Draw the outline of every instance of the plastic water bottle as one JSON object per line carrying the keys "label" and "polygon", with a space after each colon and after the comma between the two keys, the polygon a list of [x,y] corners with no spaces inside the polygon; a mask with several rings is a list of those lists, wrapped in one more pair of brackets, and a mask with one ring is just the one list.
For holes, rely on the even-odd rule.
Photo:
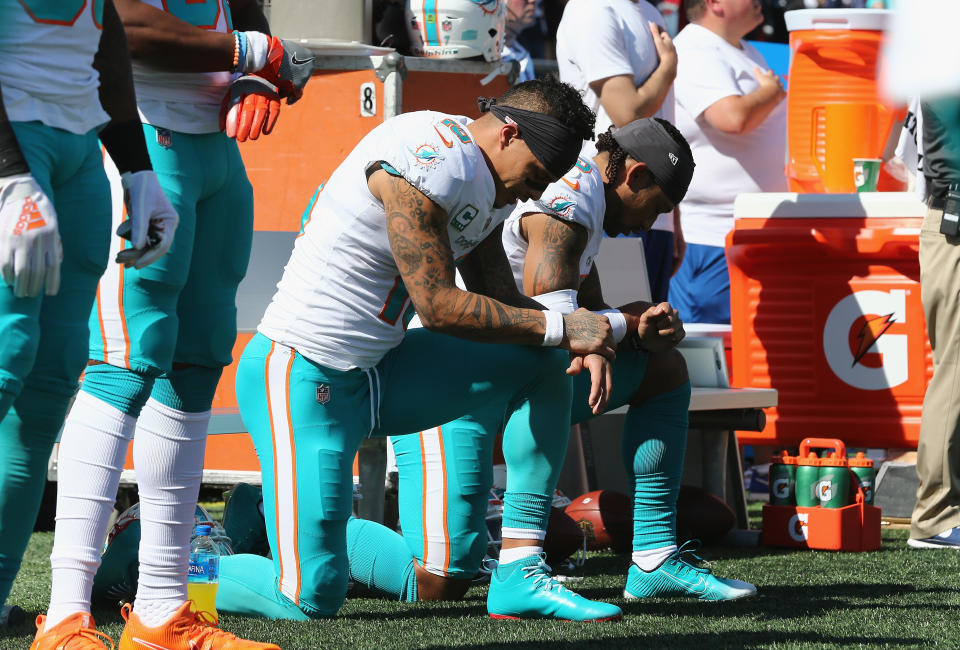
{"label": "plastic water bottle", "polygon": [[197,610],[207,612],[214,620],[218,619],[215,603],[219,577],[219,551],[210,537],[211,526],[204,524],[196,525],[190,549],[188,584],[188,598],[193,601]]}

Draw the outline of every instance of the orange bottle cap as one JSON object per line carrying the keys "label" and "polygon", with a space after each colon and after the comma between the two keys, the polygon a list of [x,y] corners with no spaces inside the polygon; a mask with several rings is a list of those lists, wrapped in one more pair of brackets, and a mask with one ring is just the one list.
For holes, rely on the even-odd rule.
{"label": "orange bottle cap", "polygon": [[797,457],[797,465],[808,466],[819,466],[822,459],[818,458],[814,452],[809,452],[806,457]]}
{"label": "orange bottle cap", "polygon": [[827,458],[820,458],[820,466],[837,467],[844,466],[848,465],[847,459],[838,456],[835,452],[831,452]]}
{"label": "orange bottle cap", "polygon": [[850,467],[874,467],[874,462],[872,459],[866,458],[864,452],[857,452],[856,458],[849,458],[848,463]]}
{"label": "orange bottle cap", "polygon": [[784,464],[795,465],[797,461],[796,457],[790,456],[786,450],[784,450],[779,453],[781,454],[776,454],[771,457],[771,464]]}

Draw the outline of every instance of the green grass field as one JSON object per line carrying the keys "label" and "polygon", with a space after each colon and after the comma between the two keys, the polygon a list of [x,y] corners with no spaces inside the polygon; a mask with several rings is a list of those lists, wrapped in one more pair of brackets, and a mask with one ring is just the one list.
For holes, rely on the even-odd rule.
{"label": "green grass field", "polygon": [[[627,616],[621,623],[590,624],[530,621],[493,621],[485,615],[486,588],[473,588],[463,602],[444,604],[401,604],[365,598],[350,598],[336,619],[307,622],[279,622],[223,617],[222,627],[249,638],[276,642],[286,650],[305,650],[315,648],[559,648],[588,646],[608,648],[867,648],[900,646],[960,648],[960,553],[949,551],[919,551],[906,548],[906,531],[884,531],[882,550],[871,553],[794,552],[762,548],[709,548],[702,554],[713,560],[716,574],[755,581],[760,591],[755,598],[728,603],[703,603],[681,600],[625,601],[620,598],[628,557],[593,553],[570,586],[587,596],[621,604]],[[49,563],[52,533],[36,533],[32,539],[23,567],[8,602],[20,605],[33,616],[45,610],[49,592]],[[0,648],[27,649],[33,634],[33,622],[0,635]],[[123,625],[117,610],[94,611],[101,629],[118,639]]]}

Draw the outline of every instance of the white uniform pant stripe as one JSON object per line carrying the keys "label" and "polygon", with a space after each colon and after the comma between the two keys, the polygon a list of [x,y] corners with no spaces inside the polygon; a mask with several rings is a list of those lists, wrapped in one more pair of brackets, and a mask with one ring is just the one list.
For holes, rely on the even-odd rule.
{"label": "white uniform pant stripe", "polygon": [[445,575],[449,561],[449,542],[446,523],[446,471],[442,440],[442,433],[440,426],[420,432],[423,470],[423,506],[424,568],[429,572],[438,575]]}
{"label": "white uniform pant stripe", "polygon": [[292,425],[289,415],[289,373],[295,353],[290,348],[274,343],[267,359],[266,378],[274,452],[274,471],[276,514],[276,535],[280,569],[280,591],[298,605],[300,586],[297,529],[296,451],[294,446]]}
{"label": "white uniform pant stripe", "polygon": [[[104,354],[101,360],[119,367],[129,367],[129,343],[125,325],[121,295],[124,267],[114,262],[117,253],[123,248],[124,240],[114,234],[111,238],[109,258],[107,268],[98,285],[97,300],[98,317]],[[123,198],[124,194],[119,172],[101,144],[104,167],[110,184],[112,208],[112,233],[126,217],[126,213]]]}

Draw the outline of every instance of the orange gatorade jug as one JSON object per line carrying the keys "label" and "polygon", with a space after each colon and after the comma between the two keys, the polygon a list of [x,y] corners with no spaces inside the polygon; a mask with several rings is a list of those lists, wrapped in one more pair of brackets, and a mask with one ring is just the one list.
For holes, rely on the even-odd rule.
{"label": "orange gatorade jug", "polygon": [[[785,12],[785,18],[790,37],[791,60],[787,98],[788,132],[788,156],[786,171],[790,190],[796,192],[855,192],[853,158],[880,158],[896,119],[903,119],[905,112],[881,101],[878,91],[877,71],[885,30],[892,12],[885,10],[811,9]],[[882,171],[878,190],[904,189]]]}

